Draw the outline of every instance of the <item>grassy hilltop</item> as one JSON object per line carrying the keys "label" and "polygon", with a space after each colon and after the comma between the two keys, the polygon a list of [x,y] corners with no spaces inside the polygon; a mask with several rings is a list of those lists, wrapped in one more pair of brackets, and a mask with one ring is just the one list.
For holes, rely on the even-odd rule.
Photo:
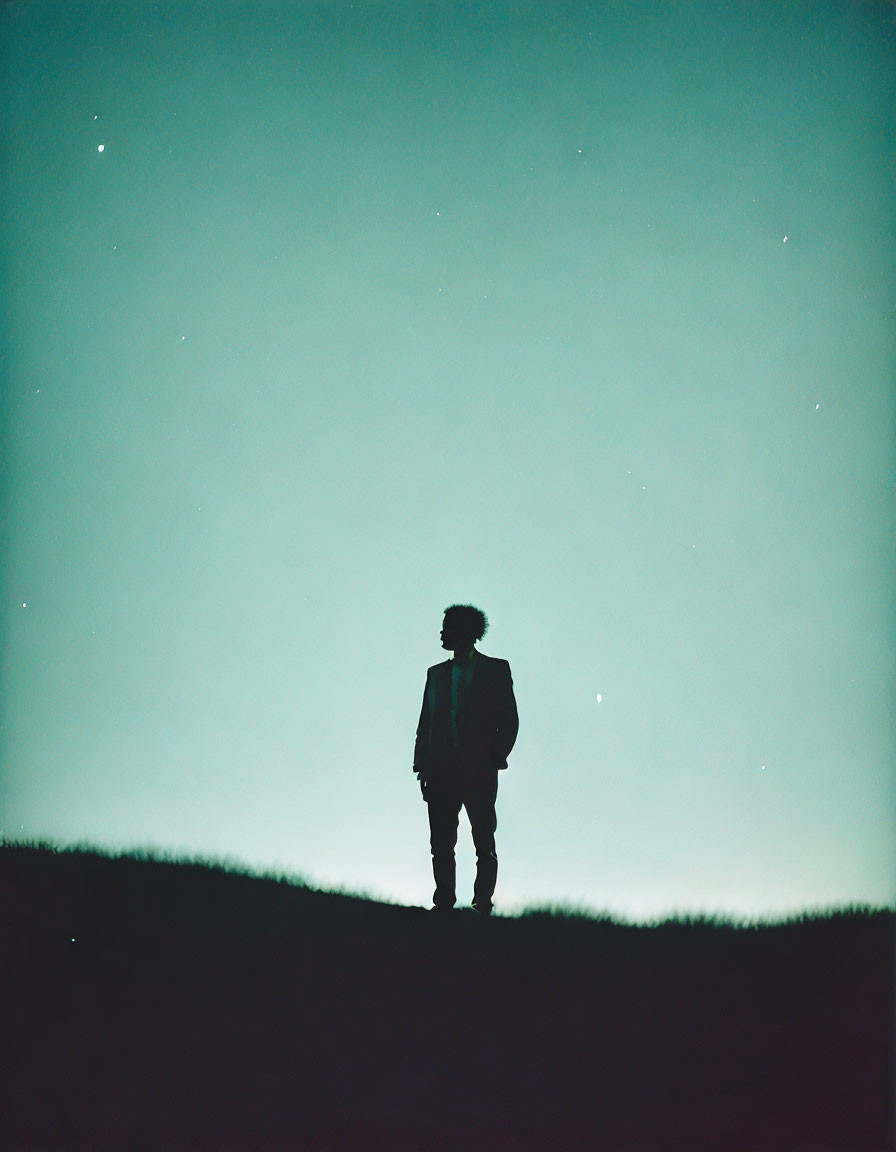
{"label": "grassy hilltop", "polygon": [[643,927],[545,914],[483,920],[468,912],[445,917],[194,864],[5,844],[0,849],[4,1069],[0,1115],[0,1146],[19,1150],[197,1149],[314,1152],[352,1148],[408,1150],[720,1149],[886,1149],[892,1134],[894,913],[852,912],[751,929],[703,921]]}

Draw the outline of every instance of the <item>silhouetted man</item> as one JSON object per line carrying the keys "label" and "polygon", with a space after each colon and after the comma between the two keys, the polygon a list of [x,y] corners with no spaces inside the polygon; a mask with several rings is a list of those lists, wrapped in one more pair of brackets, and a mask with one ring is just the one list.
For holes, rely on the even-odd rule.
{"label": "silhouetted man", "polygon": [[495,849],[496,814],[495,809],[499,770],[505,769],[518,732],[518,717],[509,662],[480,654],[473,645],[484,635],[489,623],[484,613],[471,605],[453,605],[446,609],[441,634],[442,647],[455,653],[453,658],[429,668],[415,744],[414,765],[428,809],[435,890],[433,900],[435,911],[448,911],[455,906],[455,853],[460,808],[465,808],[470,822],[477,860],[473,908],[484,915],[490,915],[497,876],[497,857]]}

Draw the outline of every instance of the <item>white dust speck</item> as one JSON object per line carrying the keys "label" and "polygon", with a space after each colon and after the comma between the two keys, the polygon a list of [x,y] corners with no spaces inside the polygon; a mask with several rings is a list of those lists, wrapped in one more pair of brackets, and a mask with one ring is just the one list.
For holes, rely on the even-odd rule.
{"label": "white dust speck", "polygon": [[602,701],[602,694],[598,692],[596,697],[597,703],[601,703]]}
{"label": "white dust speck", "polygon": [[100,144],[97,149],[99,153],[100,153],[104,152],[105,148],[105,144]]}

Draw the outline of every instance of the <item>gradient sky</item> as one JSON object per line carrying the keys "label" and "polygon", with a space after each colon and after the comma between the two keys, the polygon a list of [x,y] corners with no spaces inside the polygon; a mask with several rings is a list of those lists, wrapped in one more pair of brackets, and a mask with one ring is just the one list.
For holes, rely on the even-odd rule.
{"label": "gradient sky", "polygon": [[[896,539],[895,9],[877,2],[503,4],[13,3],[3,6],[8,384],[4,413],[1,834],[211,855],[409,903],[428,904],[432,890],[425,809],[410,767],[426,667],[440,660],[441,610],[454,601],[477,603],[492,620],[481,651],[510,660],[522,722],[498,796],[499,910],[555,901],[637,918],[690,909],[750,916],[853,901],[896,902],[894,666]],[[471,895],[472,847],[462,820],[458,895]]]}

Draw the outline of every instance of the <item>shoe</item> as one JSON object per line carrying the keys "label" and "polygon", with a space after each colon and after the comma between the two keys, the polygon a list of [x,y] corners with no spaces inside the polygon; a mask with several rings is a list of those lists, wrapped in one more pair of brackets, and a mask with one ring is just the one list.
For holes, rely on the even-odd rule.
{"label": "shoe", "polygon": [[479,904],[475,902],[471,905],[471,910],[482,916],[491,916],[494,907],[490,904]]}

